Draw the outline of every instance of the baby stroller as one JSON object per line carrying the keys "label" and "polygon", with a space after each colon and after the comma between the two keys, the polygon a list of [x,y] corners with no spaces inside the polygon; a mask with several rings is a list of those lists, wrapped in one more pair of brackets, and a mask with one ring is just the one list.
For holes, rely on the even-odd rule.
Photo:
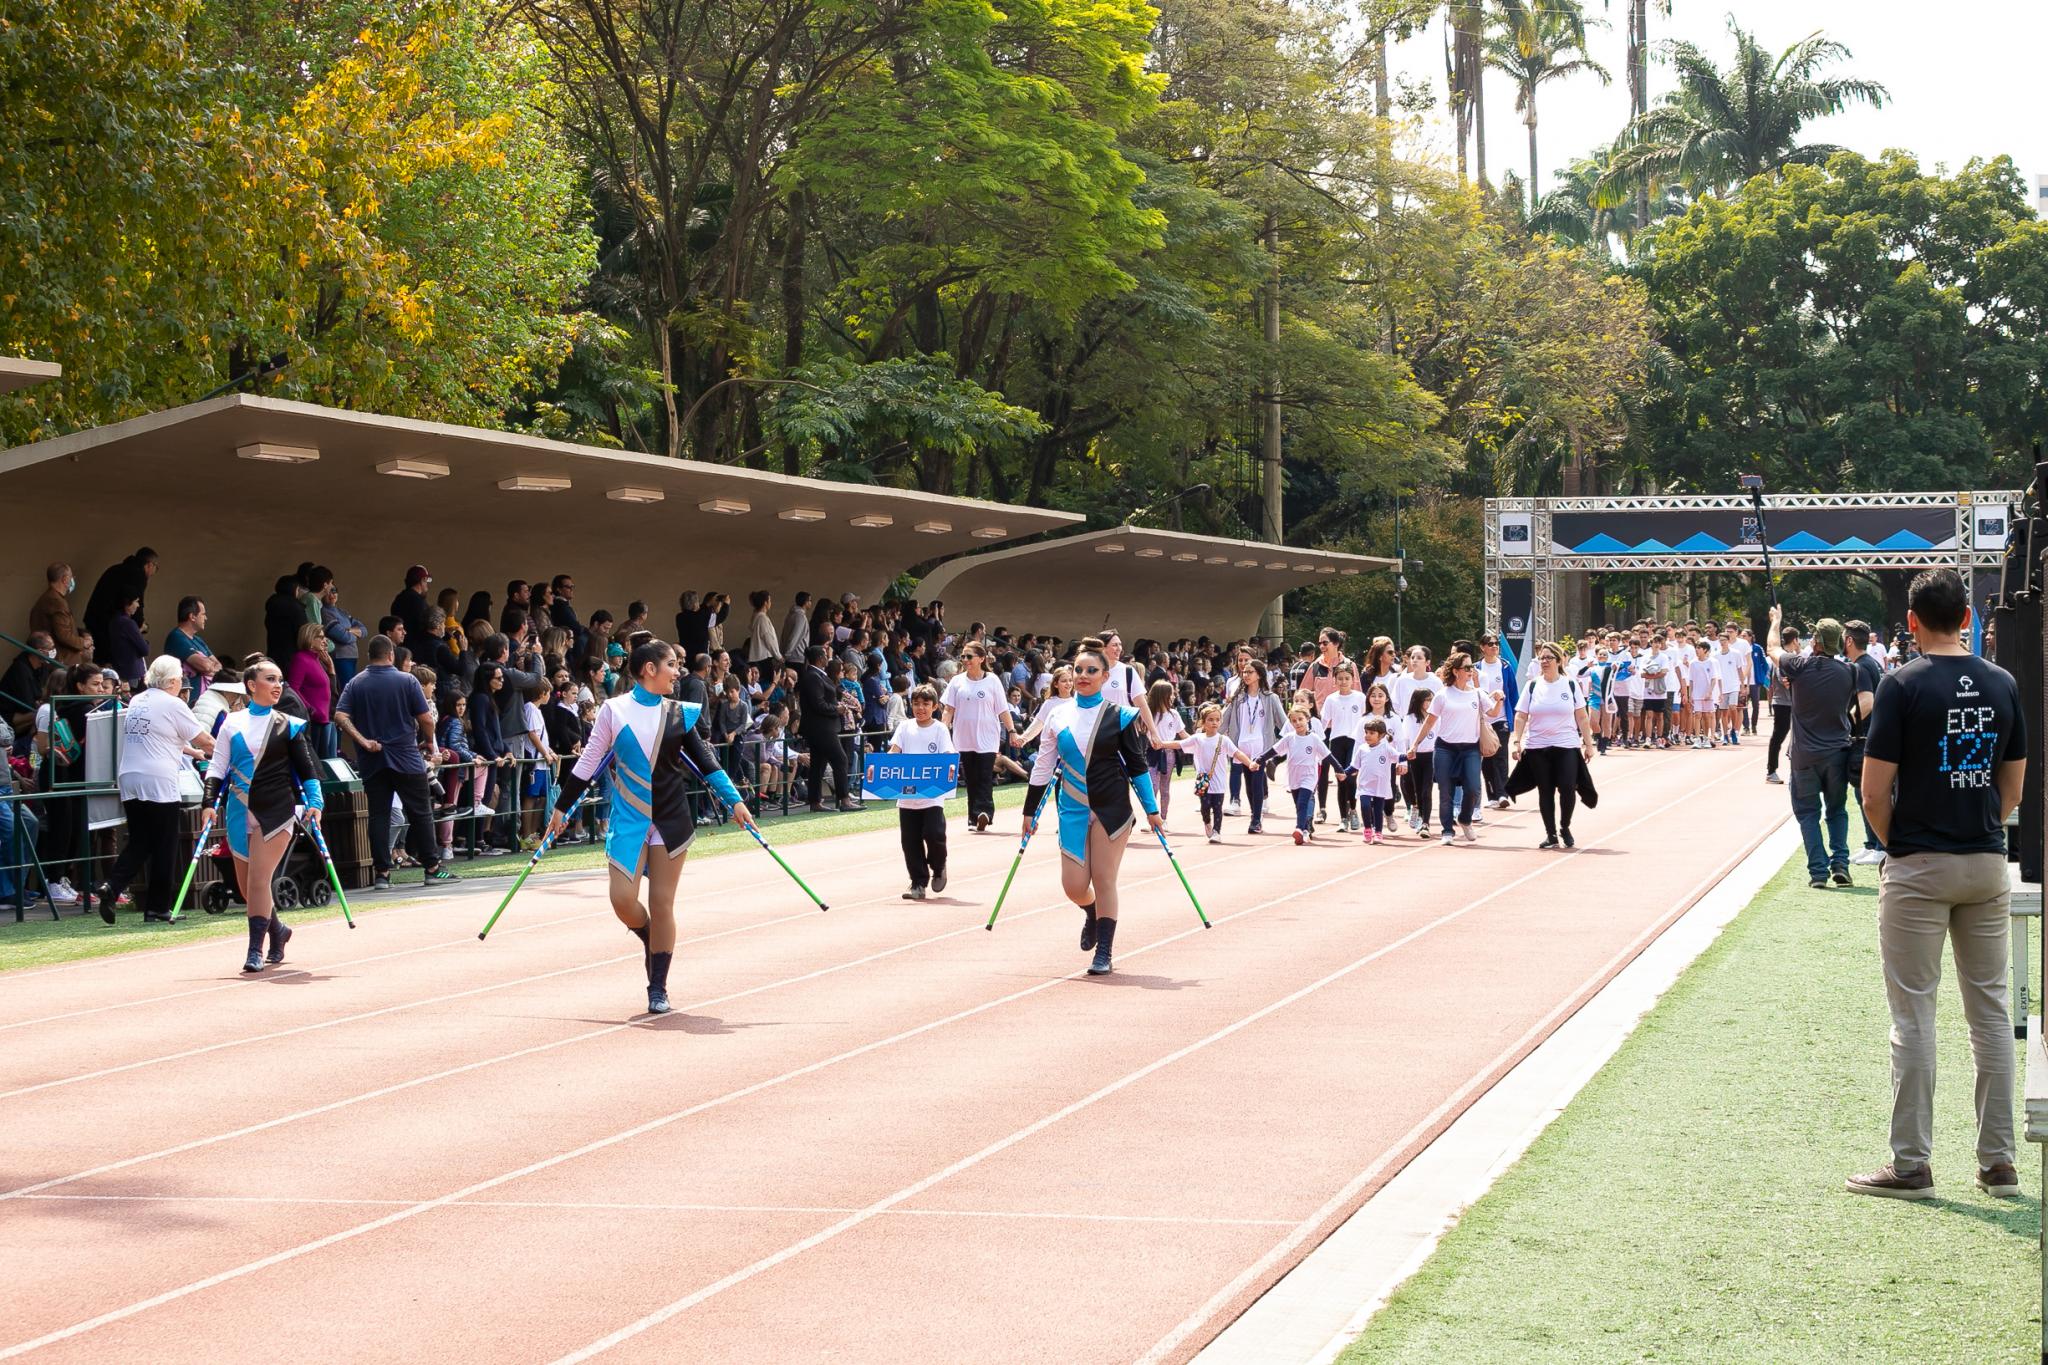
{"label": "baby stroller", "polygon": [[[315,845],[306,835],[296,818],[290,828],[290,843],[272,878],[273,907],[281,911],[307,906],[323,907],[332,901],[333,890]],[[205,889],[202,904],[208,914],[220,914],[243,899],[236,888],[233,856],[224,834],[218,834],[208,852],[220,878]]]}

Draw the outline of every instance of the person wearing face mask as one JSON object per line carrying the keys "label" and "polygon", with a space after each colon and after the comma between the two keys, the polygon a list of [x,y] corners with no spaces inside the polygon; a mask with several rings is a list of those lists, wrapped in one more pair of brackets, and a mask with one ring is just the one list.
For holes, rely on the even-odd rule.
{"label": "person wearing face mask", "polygon": [[50,672],[57,667],[55,642],[47,632],[35,632],[28,637],[28,648],[20,653],[0,678],[0,714],[7,717],[12,727],[17,730],[25,728],[37,705]]}
{"label": "person wearing face mask", "polygon": [[[569,812],[611,758],[616,792],[605,837],[609,898],[615,916],[643,943],[649,1014],[665,1014],[671,1009],[666,987],[676,941],[675,900],[684,858],[697,830],[688,785],[699,775],[742,826],[752,827],[754,819],[697,726],[697,705],[672,699],[678,671],[674,647],[650,638],[633,649],[627,661],[633,689],[601,706],[582,754],[561,785],[547,835],[552,841],[565,828]],[[639,890],[643,879],[648,886],[644,903]]]}
{"label": "person wearing face mask", "polygon": [[93,644],[92,636],[77,625],[69,598],[76,588],[76,579],[69,565],[57,561],[46,567],[46,589],[31,608],[28,627],[30,634],[47,633],[55,644],[57,662],[74,668],[90,655]]}
{"label": "person wearing face mask", "polygon": [[247,909],[248,951],[242,970],[251,974],[280,963],[292,932],[273,912],[272,877],[289,846],[295,806],[303,805],[306,823],[317,826],[324,802],[307,723],[275,710],[284,688],[283,672],[274,661],[261,657],[248,668],[243,678],[250,699],[247,708],[225,715],[207,771],[204,796],[208,806],[224,801],[221,825],[234,859],[235,874]]}
{"label": "person wearing face mask", "polygon": [[1113,970],[1112,951],[1119,913],[1117,884],[1122,860],[1136,821],[1129,798],[1133,786],[1153,831],[1162,827],[1150,771],[1148,743],[1135,708],[1108,703],[1102,688],[1110,665],[1099,640],[1084,640],[1074,662],[1076,693],[1074,700],[1048,715],[1023,808],[1027,830],[1033,830],[1048,787],[1058,780],[1055,797],[1063,891],[1085,914],[1080,940],[1082,951],[1094,950],[1088,975],[1105,975]]}

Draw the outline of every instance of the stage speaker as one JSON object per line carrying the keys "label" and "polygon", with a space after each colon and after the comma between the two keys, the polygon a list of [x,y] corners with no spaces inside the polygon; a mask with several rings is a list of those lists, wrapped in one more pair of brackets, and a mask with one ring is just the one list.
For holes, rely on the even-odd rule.
{"label": "stage speaker", "polygon": [[2019,812],[2017,844],[2008,848],[2008,858],[2018,862],[2021,881],[2037,885],[2043,883],[2044,845],[2043,771],[2044,731],[2048,728],[2048,636],[2043,627],[2044,611],[2048,611],[2048,592],[2044,592],[2042,553],[2048,546],[2048,520],[2044,520],[2041,493],[2048,485],[2048,464],[2037,464],[2035,478],[2014,518],[2001,575],[2000,591],[1992,614],[1996,629],[1995,662],[2014,676],[2019,694],[2032,708],[2027,725],[2028,762]]}

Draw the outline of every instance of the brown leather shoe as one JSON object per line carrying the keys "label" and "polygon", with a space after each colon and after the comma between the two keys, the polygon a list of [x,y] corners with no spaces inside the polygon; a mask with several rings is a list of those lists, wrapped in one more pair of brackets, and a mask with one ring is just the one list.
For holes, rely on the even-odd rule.
{"label": "brown leather shoe", "polygon": [[1930,1165],[1914,1171],[1900,1173],[1890,1163],[1873,1171],[1849,1177],[1844,1184],[1849,1193],[1897,1199],[1918,1200],[1933,1198],[1935,1191]]}
{"label": "brown leather shoe", "polygon": [[1986,1192],[1996,1197],[2016,1197],[2021,1191],[2015,1167],[2009,1163],[2001,1163],[1978,1170],[1975,1183]]}

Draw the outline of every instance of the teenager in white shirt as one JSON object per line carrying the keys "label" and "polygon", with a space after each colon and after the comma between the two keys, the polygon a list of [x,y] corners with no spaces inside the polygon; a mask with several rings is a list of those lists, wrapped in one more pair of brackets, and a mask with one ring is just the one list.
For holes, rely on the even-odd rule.
{"label": "teenager in white shirt", "polygon": [[[902,898],[920,901],[926,898],[928,885],[933,893],[943,893],[947,880],[947,849],[943,799],[911,796],[898,801],[900,841],[911,883]],[[957,752],[951,731],[936,719],[940,696],[931,684],[921,684],[910,691],[911,718],[896,726],[888,746],[890,753],[924,755]]]}
{"label": "teenager in white shirt", "polygon": [[1741,712],[1745,688],[1744,677],[1750,670],[1750,653],[1739,641],[1739,626],[1731,621],[1723,629],[1720,648],[1715,660],[1721,689],[1719,729],[1727,744],[1739,744],[1742,719]]}
{"label": "teenager in white shirt", "polygon": [[1434,792],[1434,763],[1436,739],[1433,734],[1425,735],[1422,730],[1436,694],[1426,689],[1416,689],[1411,693],[1407,708],[1397,716],[1395,727],[1398,749],[1406,758],[1399,780],[1402,796],[1408,807],[1410,830],[1420,834],[1429,823]]}
{"label": "teenager in white shirt", "polygon": [[1717,719],[1721,714],[1721,697],[1720,670],[1713,657],[1711,641],[1700,639],[1696,645],[1696,656],[1689,669],[1689,694],[1688,721],[1689,743],[1692,748],[1699,749],[1718,746],[1719,738],[1713,734]]}

